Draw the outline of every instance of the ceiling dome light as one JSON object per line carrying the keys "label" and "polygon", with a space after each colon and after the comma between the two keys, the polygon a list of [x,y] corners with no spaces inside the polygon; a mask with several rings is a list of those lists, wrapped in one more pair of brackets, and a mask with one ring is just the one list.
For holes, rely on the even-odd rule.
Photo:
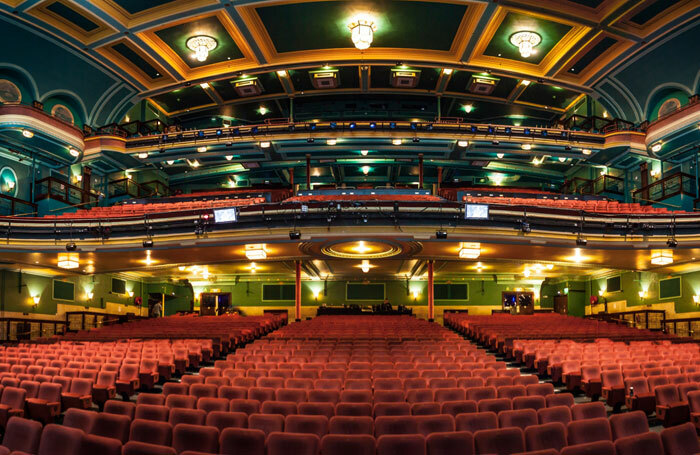
{"label": "ceiling dome light", "polygon": [[392,142],[392,144],[397,146],[402,144],[402,139],[393,139]]}
{"label": "ceiling dome light", "polygon": [[361,155],[363,156],[367,156],[369,152],[369,150],[361,150]]}
{"label": "ceiling dome light", "polygon": [[207,147],[205,146],[201,146],[197,148],[197,152],[202,153],[206,152],[207,151]]}
{"label": "ceiling dome light", "polygon": [[475,259],[479,257],[481,252],[481,248],[480,243],[476,242],[461,242],[460,244],[459,257],[462,259]]}
{"label": "ceiling dome light", "polygon": [[503,153],[497,153],[497,158],[501,159],[505,156],[504,155]]}
{"label": "ceiling dome light", "polygon": [[141,152],[143,153],[139,153],[138,156],[139,159],[147,159],[148,157],[148,153],[146,152]]}
{"label": "ceiling dome light", "polygon": [[582,149],[582,154],[586,155],[590,155],[591,154],[591,150],[589,149]]}
{"label": "ceiling dome light", "polygon": [[74,157],[78,157],[80,154],[80,152],[76,149],[71,147],[69,150],[70,155]]}
{"label": "ceiling dome light", "polygon": [[661,141],[651,146],[651,151],[655,153],[660,151],[662,147]]}
{"label": "ceiling dome light", "polygon": [[529,31],[521,31],[513,34],[510,38],[510,43],[519,48],[520,55],[524,58],[528,58],[535,52],[534,49],[542,40],[541,36],[535,32]]}
{"label": "ceiling dome light", "polygon": [[370,171],[371,170],[369,166],[362,166],[361,169],[364,175],[368,175],[368,174]]}
{"label": "ceiling dome light", "polygon": [[225,158],[227,161],[231,161],[233,157],[232,155],[226,155]]}
{"label": "ceiling dome light", "polygon": [[459,147],[463,147],[463,148],[468,146],[469,144],[469,142],[465,140],[461,140],[457,142],[457,144]]}
{"label": "ceiling dome light", "polygon": [[373,40],[373,35],[377,28],[377,27],[373,19],[369,16],[364,14],[362,15],[356,16],[348,26],[348,27],[351,32],[352,41],[356,48],[360,50],[364,50],[369,48]]}
{"label": "ceiling dome light", "polygon": [[186,42],[186,47],[194,52],[194,57],[200,62],[205,62],[210,52],[215,49],[218,45],[217,41],[213,37],[202,35],[189,38]]}
{"label": "ceiling dome light", "polygon": [[79,267],[79,255],[76,253],[62,253],[58,255],[58,259],[57,264],[59,268],[68,269],[74,269]]}
{"label": "ceiling dome light", "polygon": [[34,134],[32,131],[25,129],[22,130],[22,135],[26,138],[31,138],[35,135]]}

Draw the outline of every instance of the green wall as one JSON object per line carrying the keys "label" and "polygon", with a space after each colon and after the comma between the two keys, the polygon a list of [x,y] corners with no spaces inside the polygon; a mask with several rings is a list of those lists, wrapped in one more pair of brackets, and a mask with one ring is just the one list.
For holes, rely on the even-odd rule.
{"label": "green wall", "polygon": [[[229,282],[194,287],[195,294],[216,289],[224,293],[231,292],[233,305],[242,307],[251,306],[293,306],[295,301],[262,302],[262,284],[294,284],[294,281],[241,281],[237,284]],[[324,304],[333,305],[353,304],[368,305],[380,303],[380,301],[359,301],[346,299],[346,281],[328,281],[326,285],[326,295],[324,295],[324,281],[303,281],[302,286],[302,306],[312,306]],[[469,284],[469,297],[468,301],[444,300],[436,300],[435,306],[468,305],[486,306],[491,305],[497,306],[501,304],[501,292],[514,290],[518,285],[510,283],[497,283],[493,281],[481,280],[459,280],[451,281],[455,284],[464,282]],[[392,305],[421,306],[427,306],[427,281],[396,281],[371,281],[371,283],[384,283],[386,296]],[[525,289],[533,289],[537,292],[538,286],[526,285],[519,285]],[[314,290],[318,295],[318,300],[314,300]],[[415,290],[418,294],[415,299],[413,294]],[[446,281],[436,281],[436,283],[443,283]]]}
{"label": "green wall", "polygon": [[[149,283],[146,287],[147,292],[151,294],[165,294],[166,298],[163,312],[165,316],[169,316],[181,311],[191,311],[191,303],[194,299],[193,288],[185,283],[171,283]],[[144,304],[147,304],[147,298],[144,298]]]}
{"label": "green wall", "polygon": [[[58,300],[53,298],[53,279],[60,279],[58,277],[42,276],[12,271],[2,270],[0,274],[0,310],[4,311],[48,315],[56,315],[58,304],[74,305],[83,307],[105,309],[107,302],[132,306],[136,296],[143,296],[143,287],[140,282],[127,280],[126,289],[134,292],[134,296],[110,294],[112,275],[105,275],[60,277],[61,281],[72,281],[75,285],[75,301]],[[36,308],[32,308],[34,304],[32,297],[40,295],[40,301]],[[88,291],[93,293],[92,299],[87,298]]]}

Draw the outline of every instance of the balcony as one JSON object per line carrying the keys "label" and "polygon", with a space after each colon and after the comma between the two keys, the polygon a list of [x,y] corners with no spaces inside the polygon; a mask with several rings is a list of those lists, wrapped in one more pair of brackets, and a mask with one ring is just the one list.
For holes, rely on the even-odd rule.
{"label": "balcony", "polygon": [[36,214],[37,210],[37,205],[25,200],[12,197],[4,194],[0,194],[0,215],[5,216],[32,216]]}
{"label": "balcony", "polygon": [[696,198],[695,177],[691,175],[683,173],[677,173],[659,180],[633,192],[632,194],[633,202],[644,203],[653,203],[660,202],[675,196],[684,195]]}
{"label": "balcony", "polygon": [[137,183],[128,178],[124,178],[108,182],[108,198],[114,198],[126,196],[133,198],[142,198],[165,197],[170,195],[170,189],[163,182],[155,180],[141,183]]}
{"label": "balcony", "polygon": [[600,195],[605,194],[624,195],[624,179],[610,175],[602,175],[594,180],[589,180],[588,182],[584,183],[578,187],[578,193],[583,194]]}
{"label": "balcony", "polygon": [[86,191],[79,187],[70,184],[54,177],[47,177],[36,182],[35,187],[35,200],[38,201],[46,199],[50,199],[58,201],[71,206],[81,205],[86,208],[97,204],[98,200],[97,195]]}

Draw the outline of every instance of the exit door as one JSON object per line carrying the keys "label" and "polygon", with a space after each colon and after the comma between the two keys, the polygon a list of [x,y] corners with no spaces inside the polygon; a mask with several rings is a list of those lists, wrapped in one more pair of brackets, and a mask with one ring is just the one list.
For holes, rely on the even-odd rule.
{"label": "exit door", "polygon": [[568,295],[555,295],[554,298],[554,311],[559,314],[566,315],[568,314]]}
{"label": "exit door", "polygon": [[231,305],[231,293],[201,293],[200,314],[203,316],[225,314],[229,309]]}

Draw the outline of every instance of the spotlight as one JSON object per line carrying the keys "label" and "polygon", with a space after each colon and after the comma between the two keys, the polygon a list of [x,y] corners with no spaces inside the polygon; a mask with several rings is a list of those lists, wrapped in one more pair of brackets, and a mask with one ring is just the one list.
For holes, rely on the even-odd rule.
{"label": "spotlight", "polygon": [[565,150],[567,151],[571,151],[572,149],[572,147],[568,145],[566,147],[565,145]]}
{"label": "spotlight", "polygon": [[337,123],[335,122],[330,122],[329,126],[330,126],[331,129],[336,129],[337,127]]}
{"label": "spotlight", "polygon": [[439,230],[441,231],[436,231],[436,238],[439,239],[446,239],[447,237],[447,232],[443,230]]}
{"label": "spotlight", "polygon": [[238,128],[234,128],[233,131],[233,135],[236,136],[240,136],[240,129]]}
{"label": "spotlight", "polygon": [[198,137],[204,137],[204,131],[200,131],[202,130],[198,131]]}
{"label": "spotlight", "polygon": [[410,125],[410,128],[413,130],[417,130],[418,126],[418,124],[414,122],[413,121]]}
{"label": "spotlight", "polygon": [[376,129],[376,122],[370,122],[369,124],[369,128],[372,129]]}
{"label": "spotlight", "polygon": [[541,131],[541,135],[542,137],[546,137],[548,136],[548,132],[544,130]]}
{"label": "spotlight", "polygon": [[252,135],[253,134],[257,134],[259,130],[260,129],[256,126],[255,126],[253,127],[252,127],[250,131]]}
{"label": "spotlight", "polygon": [[531,232],[531,228],[529,223],[524,221],[522,222],[521,223],[521,231],[524,233],[529,233]]}
{"label": "spotlight", "polygon": [[505,129],[505,133],[507,134],[511,134],[512,130],[511,127],[506,127]]}
{"label": "spotlight", "polygon": [[474,133],[478,132],[478,128],[475,126],[471,126],[470,129],[471,132]]}
{"label": "spotlight", "polygon": [[432,131],[434,127],[433,124],[428,124],[426,127],[426,128],[428,131]]}
{"label": "spotlight", "polygon": [[77,245],[73,242],[71,242],[66,244],[66,251],[76,251],[77,249]]}
{"label": "spotlight", "polygon": [[671,238],[667,240],[667,245],[669,248],[673,248],[677,247],[678,243],[678,242],[675,238]]}
{"label": "spotlight", "polygon": [[143,241],[143,248],[152,248],[154,244],[153,240],[151,239],[147,239]]}
{"label": "spotlight", "polygon": [[529,128],[525,128],[524,131],[524,135],[528,136],[532,133],[531,132]]}
{"label": "spotlight", "polygon": [[576,240],[576,245],[579,246],[585,247],[587,245],[587,241],[585,238],[579,237]]}
{"label": "spotlight", "polygon": [[499,145],[500,142],[498,140],[494,140],[493,142],[492,140],[492,145]]}
{"label": "spotlight", "polygon": [[307,138],[307,143],[314,143],[315,139],[313,138]]}
{"label": "spotlight", "polygon": [[290,132],[294,132],[295,130],[295,125],[289,125],[288,127],[288,131]]}
{"label": "spotlight", "polygon": [[[390,122],[389,125],[390,129],[396,129],[397,125],[396,122]],[[413,129],[415,129],[414,127]]]}
{"label": "spotlight", "polygon": [[301,234],[299,231],[295,230],[289,232],[289,236],[290,240],[298,240],[301,238]]}
{"label": "spotlight", "polygon": [[493,134],[495,130],[493,126],[489,126],[487,130],[489,134]]}
{"label": "spotlight", "polygon": [[415,137],[412,139],[413,143],[419,143],[420,141],[421,140],[417,137]]}
{"label": "spotlight", "polygon": [[568,132],[566,131],[562,131],[561,133],[561,137],[566,138],[568,136]]}
{"label": "spotlight", "polygon": [[308,129],[312,131],[315,131],[317,129],[317,125],[314,123],[310,123],[312,124],[308,124]]}
{"label": "spotlight", "polygon": [[354,129],[356,128],[356,124],[355,122],[351,122],[349,125],[349,129],[353,130]]}
{"label": "spotlight", "polygon": [[224,132],[220,129],[217,129],[216,132],[216,136],[221,136],[223,133]]}

